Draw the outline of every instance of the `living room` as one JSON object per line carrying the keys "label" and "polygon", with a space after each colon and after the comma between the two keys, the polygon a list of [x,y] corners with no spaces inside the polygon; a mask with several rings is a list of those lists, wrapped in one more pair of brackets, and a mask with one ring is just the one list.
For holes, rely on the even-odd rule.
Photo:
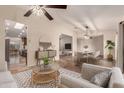
{"label": "living room", "polygon": [[[104,6],[100,6],[86,5],[88,6],[80,5],[63,5],[57,6],[48,5],[44,6],[36,5],[33,6],[29,5],[24,5],[22,6],[16,5],[11,6],[7,5],[5,6],[0,6],[0,12],[1,10],[0,19],[0,39],[0,45],[1,43],[0,50],[0,63],[3,64],[1,68],[3,67],[3,69],[7,69],[5,60],[5,30],[6,28],[4,24],[6,19],[12,20],[21,23],[26,24],[27,28],[27,64],[26,69],[20,68],[18,69],[24,69],[11,75],[10,71],[9,74],[12,79],[11,84],[3,84],[3,86],[1,82],[1,87],[17,87],[22,88],[27,87],[25,88],[36,87],[41,88],[45,87],[49,88],[54,87],[74,87],[72,88],[84,87],[88,88],[89,87],[103,87],[91,83],[90,81],[86,82],[85,83],[85,79],[90,80],[85,77],[84,81],[80,82],[82,80],[81,75],[81,72],[82,68],[85,68],[86,72],[84,70],[84,75],[91,75],[90,78],[93,77],[92,73],[98,73],[99,71],[94,72],[92,71],[97,69],[101,71],[107,70],[111,70],[113,66],[114,65],[108,66],[105,64],[110,64],[114,61],[114,62],[116,62],[116,66],[119,68],[115,68],[115,73],[111,76],[112,78],[113,76],[115,80],[120,80],[118,85],[111,83],[112,85],[109,85],[109,87],[123,87],[123,76],[121,70],[123,70],[122,64],[123,65],[124,64],[120,58],[118,63],[118,59],[117,59],[119,55],[124,56],[120,54],[117,55],[118,51],[117,50],[118,40],[122,40],[122,38],[117,38],[117,36],[123,35],[118,32],[119,28],[123,26],[118,24],[123,21],[123,17],[124,13],[123,10],[124,6],[110,6],[112,5]],[[40,67],[41,65],[37,66],[37,62],[43,63],[41,61],[45,62],[49,61],[47,57],[41,59],[40,57],[37,61],[35,54],[36,56],[36,51],[38,51],[42,54],[46,48],[42,47],[42,44],[46,44],[51,46],[44,52],[49,54],[47,55],[49,56],[51,52],[52,54],[51,50],[55,50],[56,51],[54,55],[51,59],[52,59],[52,62],[55,61],[55,63],[60,64],[59,67],[60,67],[58,71],[58,66],[57,65],[57,70],[54,74],[58,77],[60,75],[62,79],[61,82],[64,84],[56,85],[52,85],[52,83],[50,83],[46,85],[41,84],[35,85],[31,79],[34,79],[34,81],[39,82],[38,80],[42,79],[41,77],[36,79],[37,78],[31,78],[32,69],[35,67]],[[96,51],[100,51],[99,54],[101,58],[103,64],[98,66],[98,65],[87,64],[88,57],[86,57],[86,61],[81,64],[77,64],[81,67],[75,66],[75,62],[80,59],[77,55],[78,52],[82,52],[86,54],[87,55],[91,53],[91,52],[95,52],[99,53]],[[64,47],[70,51],[63,51],[65,52],[61,55],[68,55],[72,57],[71,61],[67,60],[63,63],[59,63],[60,61],[60,36],[63,35],[68,36],[71,38],[71,42],[67,42]],[[116,45],[110,46],[111,54],[110,52],[111,56],[109,61],[108,62],[107,57],[109,52],[108,48],[105,48],[106,45],[108,40],[112,42]],[[34,13],[39,13],[37,9],[36,11],[37,8],[42,10],[44,14],[38,15]],[[53,18],[48,17],[48,14],[44,13],[44,8],[52,17]],[[34,9],[36,12],[27,13],[30,9]],[[79,69],[80,73],[76,72],[77,70],[74,69]],[[118,79],[116,76],[117,73],[120,77]],[[44,78],[48,78],[49,75]],[[29,79],[23,79],[24,77]],[[38,75],[42,73],[37,73]],[[56,7],[59,9],[53,9],[56,8]],[[114,9],[114,12],[111,11]],[[110,75],[109,74],[109,78],[110,80]],[[113,77],[111,80],[112,83]],[[112,61],[110,62],[109,62],[111,59]],[[120,47],[119,45],[118,48]],[[68,61],[67,63],[65,62]],[[44,63],[47,64],[49,63]],[[24,82],[26,83],[21,83]]]}

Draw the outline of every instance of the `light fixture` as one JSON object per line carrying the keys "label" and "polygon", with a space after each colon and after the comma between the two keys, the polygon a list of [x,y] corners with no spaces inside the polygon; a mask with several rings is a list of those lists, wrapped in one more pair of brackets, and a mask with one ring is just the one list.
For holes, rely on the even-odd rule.
{"label": "light fixture", "polygon": [[39,16],[43,15],[43,12],[40,6],[39,5],[35,5],[34,7],[33,5],[33,14],[37,16]]}
{"label": "light fixture", "polygon": [[85,26],[86,30],[86,32],[84,36],[83,35],[84,39],[90,39],[90,36],[88,34],[89,27],[87,26]]}
{"label": "light fixture", "polygon": [[90,35],[89,37],[86,33],[84,36],[84,39],[90,39]]}
{"label": "light fixture", "polygon": [[22,29],[24,26],[24,24],[18,23],[16,23],[14,27],[16,29]]}
{"label": "light fixture", "polygon": [[26,31],[22,30],[23,33]]}
{"label": "light fixture", "polygon": [[19,34],[22,35],[22,33]]}

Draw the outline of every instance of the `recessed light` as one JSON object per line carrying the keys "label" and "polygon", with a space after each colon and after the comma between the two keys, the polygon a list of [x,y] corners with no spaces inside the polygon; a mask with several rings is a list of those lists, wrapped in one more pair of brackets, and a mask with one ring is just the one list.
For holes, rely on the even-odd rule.
{"label": "recessed light", "polygon": [[22,30],[23,33],[26,31]]}
{"label": "recessed light", "polygon": [[22,33],[19,34],[22,35]]}
{"label": "recessed light", "polygon": [[14,27],[16,29],[22,29],[24,26],[24,24],[18,23],[16,23]]}

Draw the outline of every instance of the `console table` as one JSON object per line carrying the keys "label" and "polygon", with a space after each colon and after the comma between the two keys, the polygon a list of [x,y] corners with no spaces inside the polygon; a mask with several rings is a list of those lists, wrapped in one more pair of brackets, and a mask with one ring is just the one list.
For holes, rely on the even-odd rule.
{"label": "console table", "polygon": [[49,50],[39,51],[40,50],[36,51],[35,56],[35,57],[37,60],[37,65],[40,65],[40,61],[45,57],[43,56],[46,56],[51,60],[55,61],[56,51],[57,50]]}

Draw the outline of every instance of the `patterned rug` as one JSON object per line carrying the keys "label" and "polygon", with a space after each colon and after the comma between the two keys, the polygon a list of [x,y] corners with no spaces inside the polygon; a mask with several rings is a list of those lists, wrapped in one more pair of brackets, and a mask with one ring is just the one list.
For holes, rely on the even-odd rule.
{"label": "patterned rug", "polygon": [[[18,87],[21,88],[55,88],[55,81],[52,81],[48,84],[33,85],[31,83],[31,76],[32,70],[26,70],[28,71],[21,72],[13,75],[14,78],[16,82]],[[60,79],[61,77],[61,75],[64,74],[69,75],[73,77],[80,78],[80,74],[66,69],[62,68],[59,69],[60,75]],[[61,81],[56,81],[59,82]]]}

